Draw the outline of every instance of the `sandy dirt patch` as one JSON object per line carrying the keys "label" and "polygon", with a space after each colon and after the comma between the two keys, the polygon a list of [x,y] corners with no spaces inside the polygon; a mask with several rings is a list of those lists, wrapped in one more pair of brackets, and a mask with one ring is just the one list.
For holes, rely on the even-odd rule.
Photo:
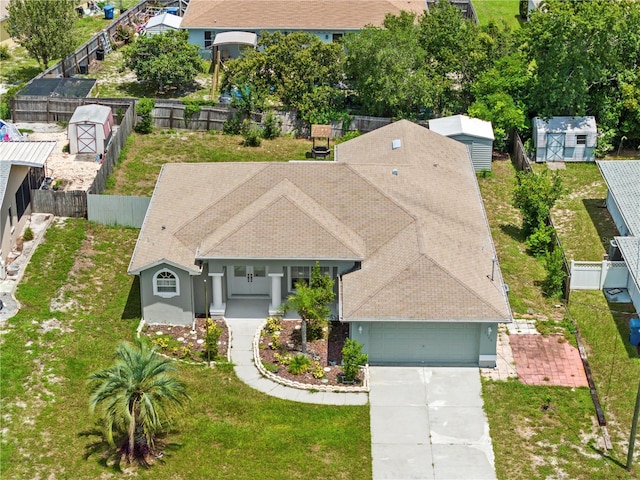
{"label": "sandy dirt patch", "polygon": [[56,141],[56,146],[46,163],[45,170],[46,176],[53,178],[54,182],[59,182],[60,190],[69,191],[78,190],[85,191],[89,189],[101,165],[93,154],[73,155],[62,151],[69,142],[66,129],[56,124],[22,123],[16,123],[17,128],[30,130],[34,131],[28,134],[28,141]]}

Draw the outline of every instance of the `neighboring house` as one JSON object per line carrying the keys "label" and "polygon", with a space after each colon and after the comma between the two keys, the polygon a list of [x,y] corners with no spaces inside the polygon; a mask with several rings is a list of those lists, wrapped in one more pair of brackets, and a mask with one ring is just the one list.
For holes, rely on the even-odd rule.
{"label": "neighboring house", "polygon": [[580,162],[595,161],[595,152],[597,140],[597,126],[594,116],[576,117],[568,117],[560,116],[547,119],[535,117],[533,121],[533,142],[535,149],[535,162],[542,162],[560,161],[567,162],[575,161]]}
{"label": "neighboring house", "polygon": [[640,312],[640,160],[630,161],[598,161],[597,163],[608,188],[606,204],[620,235],[616,237],[612,243],[612,248],[609,253],[610,260],[617,260],[618,255],[626,264],[629,273],[627,281],[625,286],[637,312]]}
{"label": "neighboring house", "polygon": [[[417,1],[405,0],[191,0],[184,14],[181,27],[189,31],[190,43],[201,46],[201,55],[206,58],[211,58],[211,48],[217,34],[224,32],[237,31],[258,34],[262,31],[289,33],[299,31],[304,31],[317,36],[325,42],[336,41],[347,33],[356,32],[368,25],[382,26],[386,14],[399,15],[403,10],[422,15],[426,9],[426,2],[422,0]],[[222,52],[222,57],[238,57],[240,53],[239,44],[234,45],[228,44]]]}
{"label": "neighboring house", "polygon": [[150,19],[145,26],[145,35],[150,36],[169,31],[176,31],[180,29],[182,17],[166,12],[155,16]]}
{"label": "neighboring house", "polygon": [[493,130],[491,122],[462,115],[451,116],[429,120],[429,128],[435,132],[458,141],[466,145],[469,151],[474,168],[476,172],[491,170],[491,166],[494,136]]}
{"label": "neighboring house", "polygon": [[5,41],[10,38],[8,31],[8,12],[7,8],[10,0],[0,0],[0,43]]}
{"label": "neighboring house", "polygon": [[129,274],[139,275],[143,318],[147,323],[192,324],[195,314],[224,314],[227,301],[269,300],[264,316],[276,312],[299,279],[308,280],[314,263],[319,260],[322,271],[336,280],[337,317],[350,326],[350,336],[363,344],[371,364],[399,363],[495,366],[497,323],[511,321],[510,309],[477,182],[465,146],[404,119],[336,146],[335,161],[297,161],[286,163],[246,163],[165,164],[161,171],[129,267]]}
{"label": "neighboring house", "polygon": [[45,163],[55,146],[56,141],[45,141],[39,142],[22,141],[18,142],[0,142],[0,197],[2,205],[0,213],[1,244],[0,249],[0,261],[5,262],[26,222],[31,209],[31,197],[30,190],[39,188],[45,176],[44,169]]}
{"label": "neighboring house", "polygon": [[111,108],[107,106],[92,104],[77,107],[68,123],[68,136],[70,144],[70,154],[104,154],[112,135],[114,122]]}

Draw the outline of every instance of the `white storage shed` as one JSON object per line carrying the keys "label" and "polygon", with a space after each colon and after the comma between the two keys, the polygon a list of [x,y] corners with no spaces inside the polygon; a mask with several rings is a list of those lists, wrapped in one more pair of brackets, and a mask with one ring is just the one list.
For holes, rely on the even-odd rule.
{"label": "white storage shed", "polygon": [[491,166],[494,135],[491,122],[462,115],[451,116],[429,120],[429,129],[435,132],[458,141],[466,145],[469,151],[476,173],[485,170],[491,171]]}
{"label": "white storage shed", "polygon": [[182,21],[182,17],[166,12],[152,17],[147,23],[145,27],[146,35],[154,35],[166,32],[166,31],[179,30]]}
{"label": "white storage shed", "polygon": [[533,122],[533,142],[535,149],[535,162],[561,161],[566,162],[582,162],[595,161],[595,151],[597,140],[597,126],[594,116],[573,117],[560,116],[547,119],[534,117]]}
{"label": "white storage shed", "polygon": [[91,104],[77,107],[68,124],[68,136],[70,143],[70,154],[83,154],[87,153],[98,154],[104,154],[107,146],[111,138],[113,127],[113,115],[110,107],[95,104]]}

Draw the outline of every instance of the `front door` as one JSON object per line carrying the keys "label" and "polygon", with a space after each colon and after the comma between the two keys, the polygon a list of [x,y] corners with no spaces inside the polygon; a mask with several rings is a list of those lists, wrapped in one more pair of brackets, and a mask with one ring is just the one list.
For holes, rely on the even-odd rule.
{"label": "front door", "polygon": [[266,266],[252,265],[236,265],[232,267],[231,290],[232,295],[269,295],[269,285],[267,275]]}

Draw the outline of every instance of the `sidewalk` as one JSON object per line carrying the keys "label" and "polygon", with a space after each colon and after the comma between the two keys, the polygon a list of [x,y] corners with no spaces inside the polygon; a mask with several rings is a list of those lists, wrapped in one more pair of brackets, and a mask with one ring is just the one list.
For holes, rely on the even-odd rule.
{"label": "sidewalk", "polygon": [[315,392],[287,387],[261,376],[256,367],[253,360],[253,340],[263,321],[259,318],[226,318],[229,327],[231,336],[231,359],[235,366],[235,371],[239,379],[253,388],[269,395],[283,399],[305,403],[332,405],[366,405],[368,401],[368,394],[362,393]]}

